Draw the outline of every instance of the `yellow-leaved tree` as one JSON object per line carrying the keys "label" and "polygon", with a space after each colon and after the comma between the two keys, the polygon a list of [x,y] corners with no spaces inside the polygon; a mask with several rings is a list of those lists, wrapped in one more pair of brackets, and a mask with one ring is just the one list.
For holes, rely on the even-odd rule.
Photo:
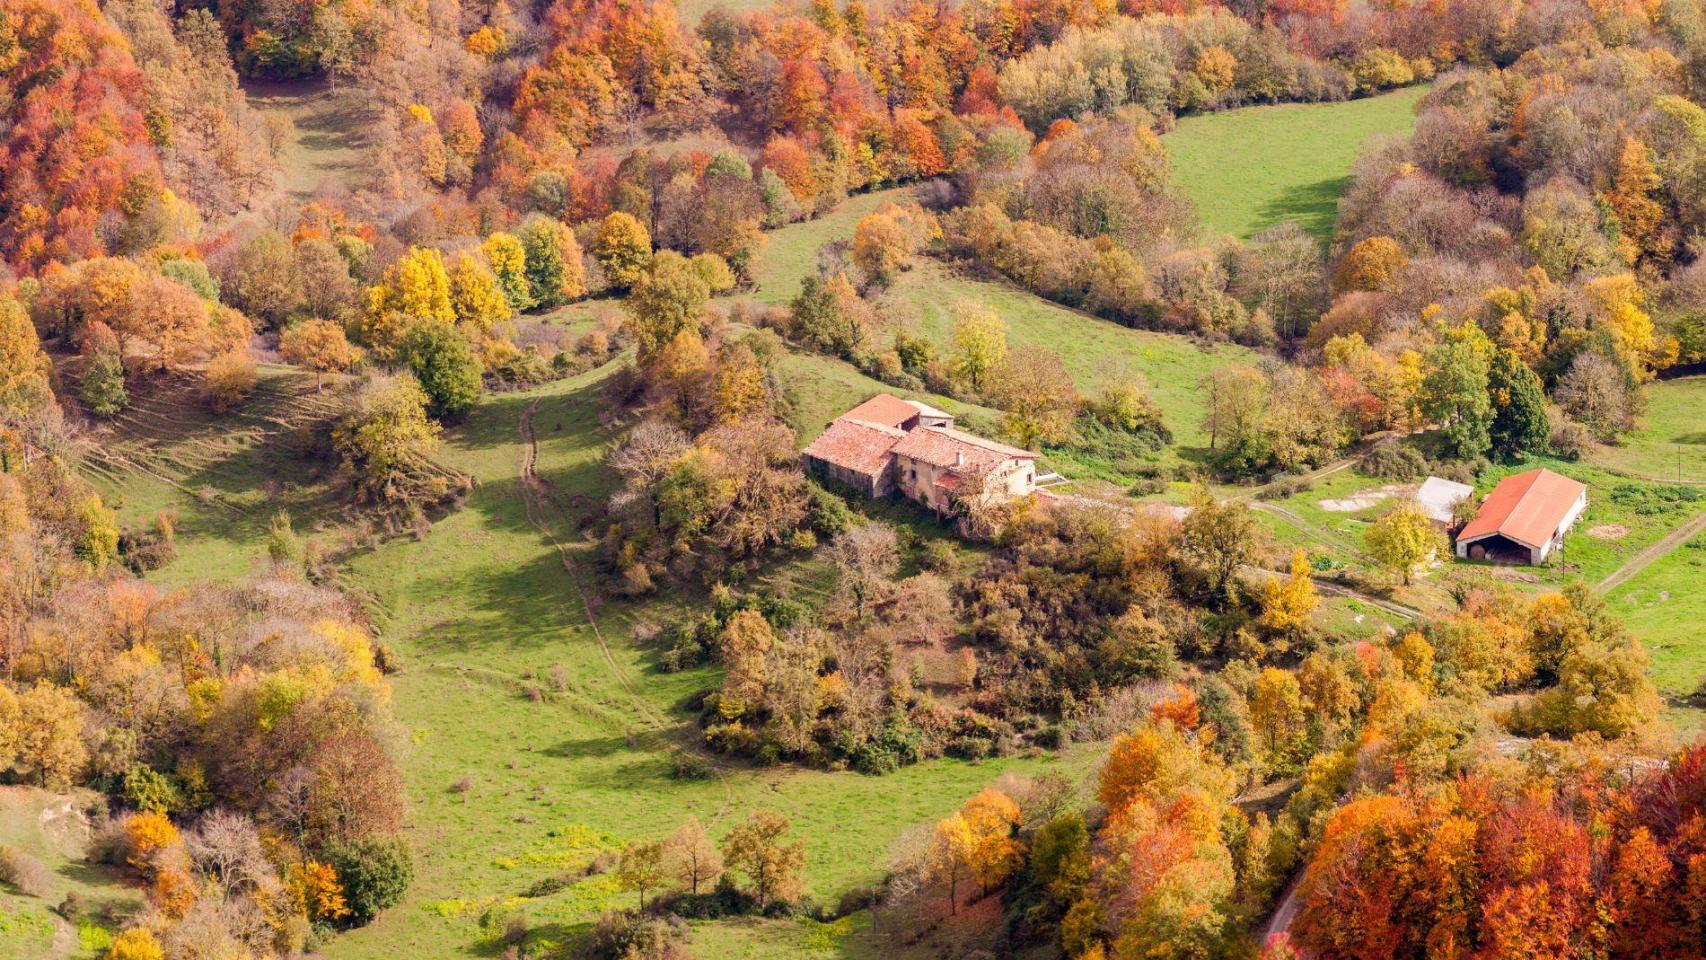
{"label": "yellow-leaved tree", "polygon": [[1365,549],[1381,566],[1399,575],[1406,585],[1410,583],[1417,567],[1437,555],[1443,555],[1447,547],[1445,538],[1419,506],[1411,500],[1399,504],[1370,524],[1363,536]]}
{"label": "yellow-leaved tree", "polygon": [[9,298],[0,298],[0,412],[17,415],[35,410],[52,396],[48,380],[49,362],[40,345],[35,327],[22,305]]}
{"label": "yellow-leaved tree", "polygon": [[1279,634],[1295,637],[1303,633],[1308,627],[1311,615],[1318,604],[1318,598],[1305,551],[1297,548],[1291,556],[1289,574],[1286,578],[1267,580],[1262,589],[1260,623],[1265,628]]}
{"label": "yellow-leaved tree", "polygon": [[367,347],[380,359],[388,362],[395,359],[402,344],[419,320],[442,320],[453,324],[457,318],[451,299],[450,279],[441,255],[436,249],[413,247],[396,263],[386,270],[382,281],[369,289],[367,310],[361,330],[361,336]]}

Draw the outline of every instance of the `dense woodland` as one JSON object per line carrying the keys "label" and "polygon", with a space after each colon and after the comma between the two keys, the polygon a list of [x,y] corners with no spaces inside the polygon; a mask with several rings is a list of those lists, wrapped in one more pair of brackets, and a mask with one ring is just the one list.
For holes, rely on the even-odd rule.
{"label": "dense woodland", "polygon": [[[506,956],[686,957],[681,917],[869,914],[884,953],[925,955],[971,911],[997,933],[994,950],[1076,958],[1695,957],[1706,948],[1706,749],[1673,743],[1639,643],[1592,590],[1458,589],[1451,611],[1354,644],[1318,627],[1310,557],[1269,536],[1245,499],[1217,499],[1209,484],[1283,481],[1354,451],[1378,477],[1474,476],[1527,453],[1573,459],[1634,429],[1655,376],[1706,360],[1706,16],[1697,2],[1180,3],[1139,0],[814,1],[680,19],[670,0],[218,2],[7,0],[0,16],[0,781],[98,792],[99,856],[127,871],[148,901],[106,947],[110,960],[301,956],[400,901],[414,871],[385,648],[324,544],[273,518],[263,570],[169,589],[148,576],[175,556],[174,516],[126,529],[78,467],[139,394],[188,379],[220,415],[253,395],[262,356],[313,371],[330,411],[293,440],[296,457],[335,468],[348,515],[399,537],[460,508],[470,482],[433,456],[486,396],[597,371],[614,490],[577,531],[595,542],[601,598],[689,597],[687,613],[650,627],[659,671],[717,666],[717,682],[693,695],[680,777],[780,763],[875,777],[942,756],[971,760],[1097,745],[1091,790],[1056,776],[1008,777],[903,839],[882,882],[828,905],[804,901],[805,852],[780,813],[753,809],[718,841],[696,819],[595,866],[640,902],[547,949],[491,917]],[[895,523],[801,473],[784,362],[800,354],[838,358],[887,385],[965,403],[968,425],[1150,493],[1172,479],[1197,485],[1184,519],[1086,499],[958,502],[959,546]],[[1162,135],[1183,115],[1254,104],[1348,99],[1428,82],[1413,135],[1370,144],[1354,167],[1329,244],[1288,223],[1242,239],[1208,235],[1172,182]],[[1163,466],[1174,431],[1137,375],[1084,392],[1056,351],[1009,344],[1009,321],[981,302],[955,303],[950,335],[932,339],[891,288],[923,265],[999,281],[1124,326],[1255,348],[1257,361],[1217,366],[1202,383],[1203,459]],[[284,133],[252,111],[239,80],[333,84],[366,105],[360,175],[299,198],[278,188]],[[771,230],[828,213],[855,193],[910,186],[820,251],[791,303],[750,298]],[[1366,545],[1396,583],[1446,545],[1423,514],[1401,504],[1372,523]],[[823,598],[772,590],[763,574],[808,559],[829,570]],[[44,867],[0,845],[0,880],[31,893]],[[599,320],[572,338],[539,316],[591,298]],[[1296,877],[1296,922],[1269,939],[1265,922]]]}

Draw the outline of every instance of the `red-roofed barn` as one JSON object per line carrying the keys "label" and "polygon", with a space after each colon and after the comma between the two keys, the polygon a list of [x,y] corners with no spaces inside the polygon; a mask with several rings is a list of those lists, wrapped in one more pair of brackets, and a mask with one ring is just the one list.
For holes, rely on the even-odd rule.
{"label": "red-roofed barn", "polygon": [[1587,504],[1587,487],[1581,483],[1546,469],[1538,469],[1506,477],[1496,486],[1483,503],[1477,516],[1456,536],[1456,552],[1459,557],[1513,561],[1540,564],[1561,545],[1565,535],[1583,514]]}

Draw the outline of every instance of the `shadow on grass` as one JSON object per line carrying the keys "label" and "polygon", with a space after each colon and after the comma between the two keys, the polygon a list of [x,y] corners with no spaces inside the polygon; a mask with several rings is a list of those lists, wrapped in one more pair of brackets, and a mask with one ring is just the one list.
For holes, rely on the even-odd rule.
{"label": "shadow on grass", "polygon": [[1330,241],[1336,221],[1338,200],[1350,183],[1350,177],[1346,175],[1290,187],[1262,204],[1258,212],[1257,229],[1264,229],[1288,221],[1295,221],[1306,231],[1324,244]]}

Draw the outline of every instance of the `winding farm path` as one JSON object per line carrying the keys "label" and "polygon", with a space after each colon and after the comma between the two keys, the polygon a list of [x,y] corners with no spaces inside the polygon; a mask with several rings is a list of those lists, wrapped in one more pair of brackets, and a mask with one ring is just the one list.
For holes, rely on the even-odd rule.
{"label": "winding farm path", "polygon": [[1701,531],[1706,529],[1706,511],[1697,514],[1662,538],[1641,551],[1596,584],[1595,588],[1602,594],[1607,594],[1632,578],[1650,565],[1669,553]]}
{"label": "winding farm path", "polygon": [[567,521],[551,493],[548,482],[538,475],[536,469],[538,450],[533,420],[540,401],[536,398],[523,409],[519,424],[519,432],[523,445],[523,460],[520,473],[520,488],[527,519],[555,549],[583,610],[587,622],[613,678],[623,690],[639,715],[655,730],[662,731],[668,726],[667,720],[638,691],[632,679],[615,658],[603,634],[586,591],[581,586],[579,573],[567,545],[558,540],[552,529],[552,521]]}
{"label": "winding farm path", "polygon": [[[523,450],[519,487],[527,520],[555,550],[579,601],[587,623],[610,673],[634,709],[653,733],[669,737],[672,724],[641,692],[632,677],[616,658],[600,626],[569,546],[558,539],[552,528],[569,525],[569,516],[554,495],[549,482],[537,473],[538,444],[533,421],[541,400],[533,399],[523,410],[517,427]],[[722,764],[715,757],[708,764],[723,789],[723,803],[711,821],[721,820],[733,808],[733,790]]]}

